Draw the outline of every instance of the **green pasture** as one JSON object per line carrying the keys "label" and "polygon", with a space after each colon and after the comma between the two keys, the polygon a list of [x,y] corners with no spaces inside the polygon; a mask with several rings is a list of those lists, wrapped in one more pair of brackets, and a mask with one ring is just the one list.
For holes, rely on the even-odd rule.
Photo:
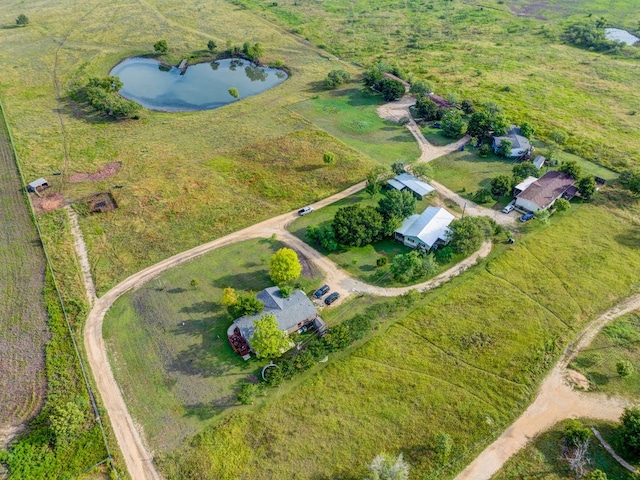
{"label": "green pasture", "polygon": [[[507,462],[499,472],[492,476],[492,480],[514,480],[526,478],[534,478],[542,480],[567,480],[575,478],[575,474],[569,470],[567,463],[559,460],[562,449],[563,434],[568,422],[561,422],[537,437],[527,446],[510,459]],[[589,455],[591,461],[586,471],[599,469],[607,474],[607,478],[611,480],[632,480],[632,474],[619,465],[616,461],[604,448],[596,438],[592,437],[589,448]],[[607,442],[615,446],[616,433],[615,424],[584,419],[580,421],[585,425],[597,427]]]}
{"label": "green pasture", "polygon": [[[637,401],[640,397],[640,316],[637,312],[619,318],[604,327],[592,343],[578,355],[576,359],[571,363],[571,367],[585,374],[590,384],[590,391],[602,392],[612,395],[625,397],[632,401]],[[634,372],[626,377],[620,377],[617,372],[616,364],[621,361],[629,361],[634,368]]]}
{"label": "green pasture", "polygon": [[395,162],[411,163],[419,157],[420,151],[416,141],[407,129],[397,124],[381,119],[376,112],[376,108],[384,102],[381,97],[350,85],[349,88],[325,93],[291,106],[292,110],[298,113],[311,122],[356,150],[362,152],[383,165],[390,165]]}
{"label": "green pasture", "polygon": [[631,0],[613,3],[600,0],[577,2],[516,0],[484,6],[460,2],[414,2],[374,0],[314,2],[282,1],[275,5],[259,0],[236,0],[251,10],[284,26],[339,57],[366,64],[379,58],[400,65],[414,79],[425,79],[432,83],[436,92],[442,95],[449,93],[481,103],[489,100],[504,105],[507,116],[516,124],[526,120],[535,125],[543,139],[558,128],[569,135],[566,148],[583,157],[617,170],[640,163],[636,147],[640,138],[640,102],[635,92],[640,88],[640,77],[637,73],[638,49],[630,47],[618,57],[579,49],[562,43],[561,34],[569,22],[604,16],[610,25],[637,31],[640,14]]}

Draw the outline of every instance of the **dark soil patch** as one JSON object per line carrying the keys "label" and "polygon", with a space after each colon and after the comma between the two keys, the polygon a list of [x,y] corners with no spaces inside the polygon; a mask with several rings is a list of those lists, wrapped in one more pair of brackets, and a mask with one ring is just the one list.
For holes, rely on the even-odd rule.
{"label": "dark soil patch", "polygon": [[54,193],[42,196],[32,195],[32,202],[35,212],[38,214],[49,212],[57,209],[63,207],[66,203],[62,194],[60,193]]}
{"label": "dark soil patch", "polygon": [[104,213],[113,210],[117,209],[117,204],[111,193],[107,192],[100,192],[92,195],[85,200],[88,207],[90,213]]}
{"label": "dark soil patch", "polygon": [[119,170],[121,166],[121,162],[113,162],[106,165],[98,172],[90,174],[88,173],[76,173],[72,175],[67,180],[72,183],[76,183],[86,181],[99,181],[110,177],[116,174]]}

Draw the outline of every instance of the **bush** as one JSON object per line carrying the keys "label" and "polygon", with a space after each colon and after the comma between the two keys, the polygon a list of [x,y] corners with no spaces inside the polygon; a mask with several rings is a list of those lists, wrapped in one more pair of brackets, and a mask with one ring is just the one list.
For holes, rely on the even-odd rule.
{"label": "bush", "polygon": [[481,189],[476,193],[474,197],[474,201],[478,203],[487,203],[493,200],[492,192],[488,189]]}
{"label": "bush", "polygon": [[565,211],[569,209],[570,209],[571,205],[569,201],[563,198],[560,198],[554,202],[554,208],[559,212]]}
{"label": "bush", "polygon": [[378,267],[382,267],[388,264],[388,259],[386,256],[382,256],[376,259],[376,264]]}
{"label": "bush", "polygon": [[329,89],[333,89],[345,83],[350,81],[351,78],[349,73],[341,69],[334,69],[329,72],[325,80],[325,87]]}
{"label": "bush", "polygon": [[622,436],[628,449],[635,454],[640,454],[640,408],[636,407],[627,407],[624,411],[621,417],[621,430]]}
{"label": "bush", "polygon": [[480,146],[479,150],[479,154],[483,157],[485,157],[492,153],[493,149],[489,143],[484,143]]}
{"label": "bush", "polygon": [[365,336],[372,327],[372,323],[369,315],[365,314],[359,314],[345,321],[344,324],[349,330],[352,341],[359,340]]}
{"label": "bush", "polygon": [[261,391],[259,385],[251,383],[246,383],[242,385],[242,386],[237,398],[239,402],[243,405],[250,405],[254,403],[256,395]]}
{"label": "bush", "polygon": [[435,257],[437,261],[441,264],[445,264],[452,260],[453,255],[453,251],[451,247],[450,246],[446,246],[440,248],[435,251]]}

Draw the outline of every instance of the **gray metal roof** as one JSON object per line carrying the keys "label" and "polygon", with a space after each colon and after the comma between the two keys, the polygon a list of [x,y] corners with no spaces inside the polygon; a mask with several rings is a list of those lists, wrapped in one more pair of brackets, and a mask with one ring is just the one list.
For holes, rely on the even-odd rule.
{"label": "gray metal roof", "polygon": [[454,220],[455,216],[443,208],[429,206],[421,215],[415,214],[405,220],[400,228],[395,232],[408,237],[415,237],[430,248],[440,239],[445,240],[448,229],[448,225]]}
{"label": "gray metal roof", "polygon": [[498,136],[494,137],[495,146],[499,148],[501,144],[503,139],[509,140],[512,144],[512,149],[518,149],[523,148],[527,150],[531,148],[531,144],[527,138],[521,135],[520,128],[512,125],[510,129],[508,130],[506,135],[502,136]]}
{"label": "gray metal roof", "polygon": [[42,186],[46,184],[48,184],[47,180],[43,178],[40,178],[28,184],[29,187],[34,188],[34,189]]}
{"label": "gray metal roof", "polygon": [[408,173],[402,173],[391,179],[386,183],[399,190],[406,188],[421,196],[424,196],[434,191],[434,187],[414,176]]}
{"label": "gray metal roof", "polygon": [[294,290],[288,298],[284,298],[280,296],[280,289],[277,287],[269,287],[260,292],[256,297],[264,303],[264,309],[256,315],[240,317],[231,324],[227,332],[229,336],[233,334],[233,329],[237,326],[240,330],[242,335],[249,343],[254,331],[254,321],[260,319],[262,315],[268,313],[274,315],[278,324],[278,328],[282,331],[286,331],[303,321],[317,314],[317,310],[311,301],[302,290]]}

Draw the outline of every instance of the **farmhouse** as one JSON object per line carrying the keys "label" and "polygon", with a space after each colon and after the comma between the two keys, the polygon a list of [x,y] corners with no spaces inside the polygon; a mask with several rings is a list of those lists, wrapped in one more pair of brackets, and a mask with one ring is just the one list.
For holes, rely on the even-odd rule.
{"label": "farmhouse", "polygon": [[405,92],[409,92],[411,86],[409,83],[395,75],[388,73],[384,72],[386,73],[383,73],[383,77],[401,82],[404,86],[405,88]]}
{"label": "farmhouse", "polygon": [[387,187],[391,189],[402,190],[409,189],[420,201],[426,195],[427,195],[435,190],[431,185],[408,173],[402,173],[387,181]]}
{"label": "farmhouse", "polygon": [[280,295],[280,289],[276,287],[269,287],[260,292],[257,297],[264,305],[263,311],[255,315],[241,317],[235,320],[228,329],[227,333],[229,341],[234,350],[247,360],[253,350],[251,346],[251,339],[253,335],[255,321],[265,314],[271,314],[276,318],[279,330],[288,334],[294,333],[304,327],[312,327],[320,330],[325,326],[314,305],[302,290],[294,290],[289,297],[285,298]]}
{"label": "farmhouse", "polygon": [[394,238],[398,241],[411,248],[419,248],[423,250],[429,250],[433,248],[447,243],[448,225],[456,218],[444,208],[429,206],[421,215],[415,214],[405,220],[400,228],[394,232]]}
{"label": "farmhouse", "polygon": [[493,136],[493,148],[496,153],[505,139],[511,142],[511,151],[508,157],[515,158],[531,152],[532,148],[530,143],[527,138],[521,135],[520,128],[513,125],[511,127],[504,136]]}
{"label": "farmhouse", "polygon": [[532,212],[548,208],[559,198],[563,197],[569,199],[573,197],[577,191],[574,178],[562,172],[554,171],[549,171],[545,175],[533,182],[525,189],[516,196],[515,206],[521,209]]}
{"label": "farmhouse", "polygon": [[50,186],[47,181],[43,178],[40,178],[28,184],[27,189],[28,192],[38,192],[46,189]]}

